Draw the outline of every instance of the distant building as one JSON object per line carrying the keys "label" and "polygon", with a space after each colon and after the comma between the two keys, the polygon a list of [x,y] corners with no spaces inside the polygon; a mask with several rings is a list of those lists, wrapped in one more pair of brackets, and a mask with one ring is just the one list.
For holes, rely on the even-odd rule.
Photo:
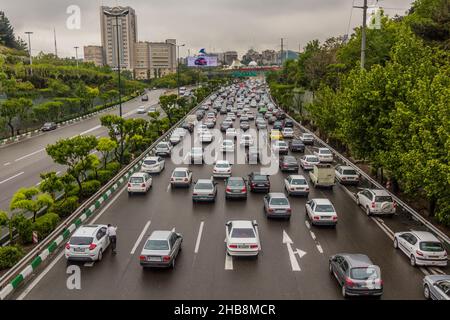
{"label": "distant building", "polygon": [[[120,59],[120,67],[132,71],[133,71],[135,62],[134,60],[135,52],[135,44],[137,41],[137,18],[134,10],[130,7],[112,7],[100,6],[101,34],[103,53],[106,64],[113,68],[117,68],[118,64],[117,39],[119,43]],[[116,26],[116,18],[107,15],[105,12],[109,12],[113,13],[128,9],[128,13],[123,17],[118,18],[118,23],[119,27]],[[117,29],[119,30],[117,35]]]}
{"label": "distant building", "polygon": [[95,64],[97,66],[103,66],[104,64],[103,49],[101,46],[90,45],[88,46],[84,46],[84,57],[83,61],[86,62],[91,62]]}
{"label": "distant building", "polygon": [[150,42],[150,78],[160,77],[168,74],[175,73],[177,68],[176,53],[176,39],[168,39],[164,42]]}
{"label": "distant building", "polygon": [[264,50],[261,55],[262,57],[262,64],[265,65],[273,65],[277,64],[277,52],[274,50]]}
{"label": "distant building", "polygon": [[225,64],[230,66],[233,62],[233,61],[238,59],[238,53],[235,51],[225,51],[224,54],[223,61]]}
{"label": "distant building", "polygon": [[[296,52],[289,50],[284,50],[283,53],[283,62],[287,60],[293,60],[297,59],[299,55],[298,52]],[[281,62],[281,51],[277,52],[277,64],[280,64]]]}
{"label": "distant building", "polygon": [[242,58],[242,63],[244,64],[248,64],[253,61],[257,63],[257,64],[261,64],[262,62],[262,55],[258,52],[253,49],[251,49],[247,51],[247,52]]}
{"label": "distant building", "polygon": [[150,42],[137,42],[135,45],[135,59],[134,57],[135,62],[134,75],[135,79],[140,80],[145,80],[149,79],[150,75]]}

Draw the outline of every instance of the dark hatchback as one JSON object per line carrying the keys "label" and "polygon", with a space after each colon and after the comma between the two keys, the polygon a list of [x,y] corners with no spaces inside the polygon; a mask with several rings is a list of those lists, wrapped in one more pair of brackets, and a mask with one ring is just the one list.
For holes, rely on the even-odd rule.
{"label": "dark hatchback", "polygon": [[303,142],[301,140],[297,139],[294,139],[290,142],[289,147],[290,151],[293,152],[304,152],[305,150],[305,146]]}
{"label": "dark hatchback", "polygon": [[282,130],[283,126],[281,121],[275,121],[273,125],[273,129],[275,129]]}
{"label": "dark hatchback", "polygon": [[250,191],[255,192],[266,192],[264,193],[270,192],[270,183],[269,176],[264,174],[252,172],[248,177],[249,177],[248,184],[249,182]]}
{"label": "dark hatchback", "polygon": [[284,122],[284,127],[288,127],[292,128],[294,127],[294,123],[293,120],[289,119],[285,119]]}
{"label": "dark hatchback", "polygon": [[298,162],[296,158],[292,156],[284,156],[280,158],[279,166],[282,172],[298,172],[299,168],[299,166]]}
{"label": "dark hatchback", "polygon": [[46,123],[42,126],[41,131],[48,131],[55,130],[57,128],[57,124],[53,122],[49,122],[47,123]]}

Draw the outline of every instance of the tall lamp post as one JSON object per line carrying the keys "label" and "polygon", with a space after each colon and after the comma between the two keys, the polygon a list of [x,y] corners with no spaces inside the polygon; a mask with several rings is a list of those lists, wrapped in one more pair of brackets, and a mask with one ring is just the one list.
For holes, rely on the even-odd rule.
{"label": "tall lamp post", "polygon": [[76,61],[77,69],[79,67],[78,62],[78,48],[80,47],[76,46],[73,48],[75,48],[76,54]]}
{"label": "tall lamp post", "polygon": [[32,63],[32,59],[31,42],[31,34],[32,34],[34,33],[29,31],[24,33],[28,35],[28,47],[29,51],[30,67],[31,75],[33,75]]}
{"label": "tall lamp post", "polygon": [[186,45],[184,44],[180,45],[177,45],[177,89],[178,97],[180,94],[179,77],[180,76],[179,72],[180,58],[179,49],[180,47],[184,47]]}
{"label": "tall lamp post", "polygon": [[[117,59],[118,81],[119,105],[119,114],[122,119],[122,112],[121,89],[121,66],[120,55],[119,32],[119,18],[126,16],[129,12],[129,9],[122,9],[118,7],[115,7],[110,9],[104,9],[103,12],[106,16],[110,17],[114,17],[116,22],[116,41]],[[120,126],[121,146],[121,163],[123,163],[123,152],[124,148],[123,141],[123,126]]]}

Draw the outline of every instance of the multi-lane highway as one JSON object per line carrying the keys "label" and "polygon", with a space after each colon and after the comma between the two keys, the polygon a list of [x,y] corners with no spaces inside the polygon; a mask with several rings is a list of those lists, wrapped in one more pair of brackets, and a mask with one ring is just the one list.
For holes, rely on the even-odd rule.
{"label": "multi-lane highway", "polygon": [[[53,143],[62,138],[69,138],[78,135],[94,135],[98,137],[107,136],[107,129],[101,126],[99,118],[106,114],[119,114],[119,109],[117,108],[112,111],[99,114],[91,118],[72,124],[61,127],[53,131],[46,132],[17,143],[0,147],[0,210],[4,210],[9,207],[9,203],[15,191],[21,187],[26,187],[35,186],[40,180],[40,173],[52,171],[59,172],[64,172],[65,168],[61,165],[55,164],[45,151],[46,146]],[[136,117],[140,116],[147,117],[147,114],[136,114],[137,108],[142,105],[150,106],[158,103],[159,96],[163,93],[163,90],[155,90],[147,92],[149,101],[142,102],[140,97],[135,98],[127,102],[122,105],[124,117]]]}
{"label": "multi-lane highway", "polygon": [[[449,273],[449,268],[415,268],[410,266],[408,258],[393,248],[392,233],[419,226],[399,215],[391,219],[370,218],[357,206],[346,188],[336,185],[332,190],[311,188],[309,198],[329,198],[338,212],[339,222],[336,228],[314,227],[310,225],[305,214],[306,197],[290,197],[292,216],[290,220],[268,220],[263,213],[263,194],[249,193],[247,200],[225,200],[224,181],[219,179],[216,203],[192,203],[192,186],[187,189],[171,189],[170,184],[170,174],[176,166],[168,157],[165,170],[154,177],[152,189],[146,195],[129,197],[124,187],[90,222],[118,225],[118,254],[113,256],[108,250],[100,263],[77,263],[81,271],[81,290],[68,290],[66,283],[69,276],[66,272],[68,264],[61,251],[54,261],[50,262],[39,276],[34,277],[14,298],[27,299],[265,299],[342,299],[341,291],[335,279],[328,271],[328,257],[339,252],[367,254],[374,263],[380,266],[384,285],[383,299],[423,299],[421,283],[425,273]],[[174,269],[159,269],[143,270],[139,263],[139,256],[147,235],[154,230],[170,230],[174,228],[184,236],[183,249],[177,259]],[[236,219],[257,220],[262,248],[258,259],[230,257],[226,255],[225,241],[225,222]],[[194,180],[211,177],[213,165],[188,165],[193,172]],[[261,165],[235,164],[233,168],[233,176],[246,176],[253,171],[258,172]],[[270,177],[272,191],[283,192],[283,179],[288,175],[278,172]],[[218,116],[217,125],[222,122],[224,116]],[[300,130],[295,127],[295,134],[299,136]],[[305,153],[312,153],[309,146]]]}

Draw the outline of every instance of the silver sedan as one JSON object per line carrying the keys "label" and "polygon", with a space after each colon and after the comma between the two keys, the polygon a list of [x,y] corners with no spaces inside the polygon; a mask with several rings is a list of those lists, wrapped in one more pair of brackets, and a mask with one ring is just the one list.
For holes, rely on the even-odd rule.
{"label": "silver sedan", "polygon": [[175,267],[175,260],[181,250],[181,247],[183,239],[182,235],[173,231],[154,231],[147,240],[141,252],[139,259],[141,267]]}
{"label": "silver sedan", "polygon": [[283,218],[290,219],[292,210],[288,199],[284,193],[268,193],[264,198],[264,210],[265,214],[268,218],[272,217],[277,218]]}

